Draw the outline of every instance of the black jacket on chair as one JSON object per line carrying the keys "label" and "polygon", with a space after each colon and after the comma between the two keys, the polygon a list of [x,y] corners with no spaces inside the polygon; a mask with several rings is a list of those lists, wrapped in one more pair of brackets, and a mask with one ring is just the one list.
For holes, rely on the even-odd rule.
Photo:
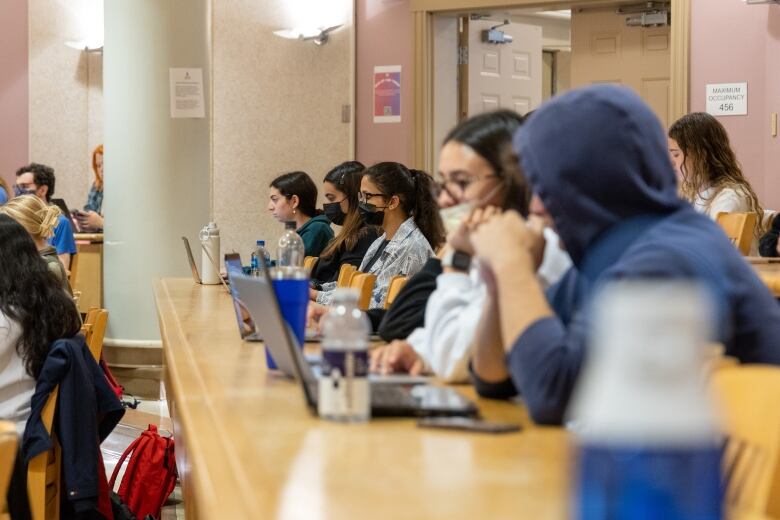
{"label": "black jacket on chair", "polygon": [[54,425],[62,450],[62,468],[64,480],[61,492],[77,513],[97,509],[101,476],[105,480],[105,474],[100,453],[100,444],[111,432],[124,414],[124,408],[108,383],[102,371],[87,347],[83,336],[78,335],[71,338],[57,340],[52,347],[37,379],[35,391],[31,400],[31,415],[27,422],[22,444],[22,453],[26,465],[35,456],[52,448],[52,440],[43,423],[41,415],[44,406],[51,392],[59,385],[59,392]]}

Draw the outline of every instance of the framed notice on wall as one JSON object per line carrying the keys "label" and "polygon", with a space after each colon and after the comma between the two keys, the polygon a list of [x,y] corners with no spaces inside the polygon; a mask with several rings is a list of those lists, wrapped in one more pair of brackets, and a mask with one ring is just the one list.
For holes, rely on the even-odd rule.
{"label": "framed notice on wall", "polygon": [[714,116],[727,116],[748,115],[748,87],[747,83],[732,83],[728,84],[706,84],[706,112]]}
{"label": "framed notice on wall", "polygon": [[374,106],[374,123],[401,123],[401,65],[394,65],[392,66],[375,66],[373,78]]}

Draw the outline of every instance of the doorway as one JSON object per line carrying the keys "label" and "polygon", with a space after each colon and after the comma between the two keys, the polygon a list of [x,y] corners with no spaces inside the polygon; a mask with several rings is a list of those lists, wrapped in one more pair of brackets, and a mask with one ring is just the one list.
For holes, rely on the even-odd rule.
{"label": "doorway", "polygon": [[[496,9],[488,5],[492,0],[465,0],[446,2],[435,0],[412,0],[416,28],[415,109],[415,161],[417,166],[435,172],[437,151],[447,131],[468,115],[498,108],[507,108],[523,113],[538,107],[544,100],[578,86],[604,82],[623,84],[633,89],[649,103],[665,126],[688,110],[688,36],[689,0],[642,2],[622,0],[552,2],[539,0],[516,0]],[[509,37],[504,41],[499,33]]]}

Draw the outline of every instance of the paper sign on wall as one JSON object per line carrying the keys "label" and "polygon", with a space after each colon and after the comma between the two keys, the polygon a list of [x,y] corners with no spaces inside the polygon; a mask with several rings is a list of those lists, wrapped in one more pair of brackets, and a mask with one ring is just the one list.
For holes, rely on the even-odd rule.
{"label": "paper sign on wall", "polygon": [[374,94],[374,123],[401,123],[401,65],[396,66],[374,66],[373,86]]}
{"label": "paper sign on wall", "polygon": [[711,84],[706,84],[706,112],[714,116],[725,116],[748,115],[748,89],[746,81],[745,83]]}
{"label": "paper sign on wall", "polygon": [[202,68],[169,68],[170,88],[170,106],[171,118],[205,118]]}

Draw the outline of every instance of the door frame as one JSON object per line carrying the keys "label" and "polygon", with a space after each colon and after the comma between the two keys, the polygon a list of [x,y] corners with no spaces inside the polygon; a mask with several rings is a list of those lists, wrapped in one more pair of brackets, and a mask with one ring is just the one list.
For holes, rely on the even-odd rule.
{"label": "door frame", "polygon": [[[602,6],[620,5],[628,0],[606,0],[599,2],[592,0],[410,0],[414,30],[413,113],[414,164],[416,168],[432,172],[437,143],[433,143],[433,14],[486,9],[529,7],[560,8],[597,5]],[[672,20],[670,50],[671,57],[670,88],[671,120],[675,120],[688,112],[689,97],[690,25],[691,0],[671,0],[671,14]]]}

